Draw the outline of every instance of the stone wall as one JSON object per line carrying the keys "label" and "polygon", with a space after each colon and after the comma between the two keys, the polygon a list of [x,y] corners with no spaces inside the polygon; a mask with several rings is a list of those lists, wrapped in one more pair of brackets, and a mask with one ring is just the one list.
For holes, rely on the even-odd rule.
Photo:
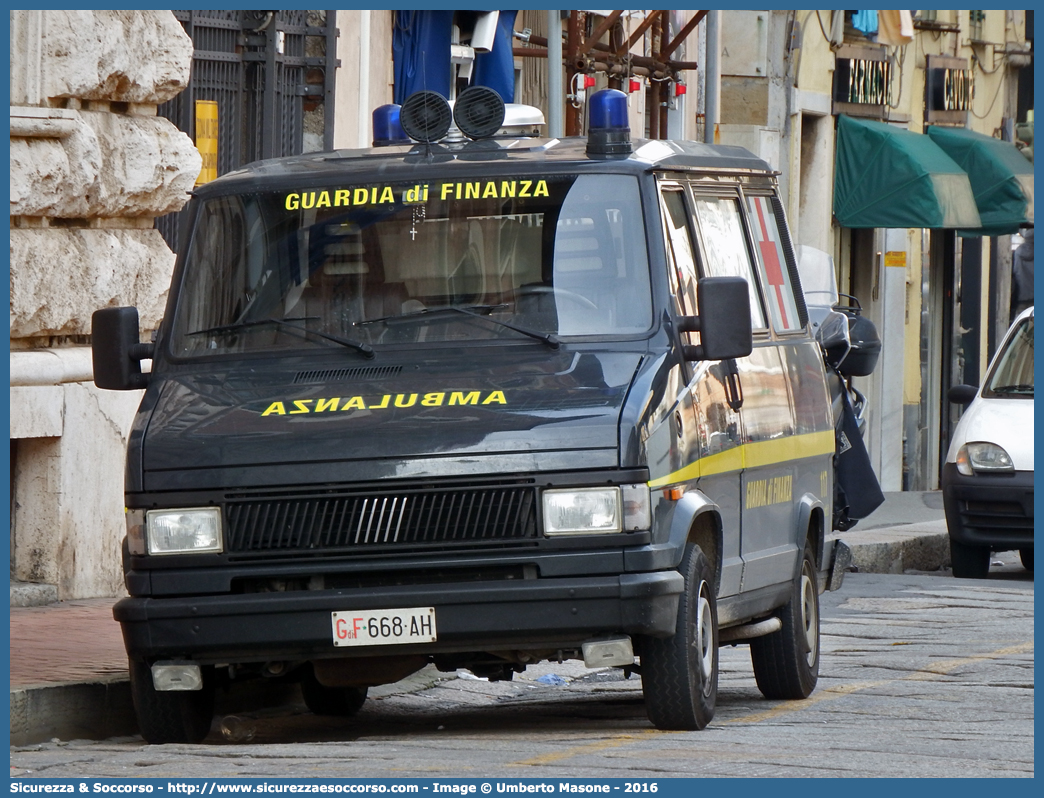
{"label": "stone wall", "polygon": [[123,536],[123,452],[139,394],[99,391],[89,380],[89,353],[84,350],[93,311],[104,306],[134,305],[139,308],[144,337],[160,323],[174,257],[154,227],[154,217],[181,209],[200,169],[201,157],[190,139],[155,111],[188,85],[193,45],[170,11],[11,11],[10,296],[13,579],[56,584],[60,599],[115,595],[122,591],[119,544]]}

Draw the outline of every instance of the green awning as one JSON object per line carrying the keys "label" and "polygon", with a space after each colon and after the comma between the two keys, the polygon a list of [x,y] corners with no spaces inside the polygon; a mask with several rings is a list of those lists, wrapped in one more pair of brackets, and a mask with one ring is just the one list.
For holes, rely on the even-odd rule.
{"label": "green awning", "polygon": [[968,174],[981,220],[982,229],[966,231],[971,235],[1003,235],[1017,232],[1021,223],[1033,222],[1033,165],[1010,143],[962,128],[931,126],[927,128],[927,135],[940,147]]}
{"label": "green awning", "polygon": [[968,175],[937,145],[928,137],[882,123],[839,115],[838,120],[834,196],[834,214],[843,227],[858,228],[979,228],[981,224]]}

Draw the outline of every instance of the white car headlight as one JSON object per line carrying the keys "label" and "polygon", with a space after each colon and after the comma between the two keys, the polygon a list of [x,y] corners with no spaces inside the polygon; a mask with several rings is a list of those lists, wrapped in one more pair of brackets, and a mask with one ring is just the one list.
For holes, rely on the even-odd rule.
{"label": "white car headlight", "polygon": [[620,532],[622,528],[621,497],[619,487],[600,487],[596,488],[585,488],[546,490],[543,494],[543,509],[544,529],[545,535],[576,534],[599,534]]}
{"label": "white car headlight", "polygon": [[219,552],[223,551],[221,509],[216,507],[167,510],[149,510],[146,514],[146,529],[149,553],[153,555],[188,553]]}
{"label": "white car headlight", "polygon": [[987,473],[1014,472],[1014,467],[1011,458],[1003,448],[995,444],[986,442],[970,442],[960,447],[956,457],[956,464],[958,472],[966,476],[983,472]]}

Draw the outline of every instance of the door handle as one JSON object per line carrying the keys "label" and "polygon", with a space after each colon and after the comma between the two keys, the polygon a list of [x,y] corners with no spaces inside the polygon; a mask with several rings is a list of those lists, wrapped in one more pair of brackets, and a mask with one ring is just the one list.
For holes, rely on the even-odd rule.
{"label": "door handle", "polygon": [[732,410],[738,412],[743,404],[744,397],[736,359],[732,358],[721,362],[725,367],[725,376],[724,385],[727,403]]}

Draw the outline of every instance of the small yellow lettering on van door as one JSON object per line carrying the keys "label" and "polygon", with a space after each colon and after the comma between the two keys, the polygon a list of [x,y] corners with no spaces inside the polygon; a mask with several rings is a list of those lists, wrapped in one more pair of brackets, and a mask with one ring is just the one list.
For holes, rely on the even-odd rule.
{"label": "small yellow lettering on van door", "polygon": [[366,188],[355,188],[353,196],[353,205],[364,205],[368,202],[369,193]]}
{"label": "small yellow lettering on van door", "polygon": [[373,405],[369,405],[369,409],[387,409],[391,400],[391,395],[384,395],[380,404]]}
{"label": "small yellow lettering on van door", "polygon": [[395,401],[394,403],[396,407],[405,408],[411,407],[416,403],[418,396],[416,393],[407,395],[401,394],[396,395]]}
{"label": "small yellow lettering on van door", "polygon": [[310,404],[315,400],[307,399],[309,400],[293,400],[293,404],[297,409],[290,411],[290,414],[302,414],[311,412],[308,406]]}
{"label": "small yellow lettering on van door", "polygon": [[532,196],[531,191],[533,181],[529,180],[521,180],[520,183],[521,184],[518,196],[521,198],[527,198]]}
{"label": "small yellow lettering on van door", "polygon": [[323,191],[319,193],[316,203],[316,208],[327,207],[331,207],[330,195],[328,191]]}
{"label": "small yellow lettering on van door", "polygon": [[492,181],[486,182],[486,184],[482,194],[482,198],[498,198],[496,183]]}
{"label": "small yellow lettering on van door", "polygon": [[425,394],[421,401],[422,406],[436,407],[442,405],[446,394],[440,391],[439,393],[431,393]]}
{"label": "small yellow lettering on van door", "polygon": [[286,198],[285,206],[287,210],[297,210],[300,206],[300,195],[296,193],[289,193]]}
{"label": "small yellow lettering on van door", "polygon": [[515,197],[517,185],[517,181],[502,181],[501,186],[501,198],[511,198]]}
{"label": "small yellow lettering on van door", "polygon": [[450,183],[444,183],[441,188],[441,195],[440,200],[446,200],[453,192],[454,188],[454,184]]}
{"label": "small yellow lettering on van door", "polygon": [[403,196],[403,203],[416,203],[420,202],[420,198],[421,186],[418,184],[413,187],[404,191]]}
{"label": "small yellow lettering on van door", "polygon": [[335,192],[334,201],[334,206],[348,206],[350,203],[350,190],[342,189]]}
{"label": "small yellow lettering on van door", "polygon": [[356,409],[365,410],[366,406],[362,396],[354,396],[349,398],[341,408],[342,411],[346,411]]}
{"label": "small yellow lettering on van door", "polygon": [[318,413],[328,411],[326,410],[335,411],[338,409],[338,405],[340,401],[340,397],[336,397],[329,399],[321,398],[316,400],[316,406],[314,412]]}
{"label": "small yellow lettering on van door", "polygon": [[483,405],[494,404],[506,404],[506,399],[503,392],[498,390],[490,393],[482,403]]}
{"label": "small yellow lettering on van door", "polygon": [[546,180],[538,181],[533,194],[534,197],[541,197],[539,196],[548,197],[549,195],[548,187]]}
{"label": "small yellow lettering on van door", "polygon": [[262,417],[267,416],[271,414],[284,415],[286,414],[285,408],[283,402],[273,402],[266,410],[261,413]]}
{"label": "small yellow lettering on van door", "polygon": [[301,194],[301,209],[312,209],[315,204],[316,196],[315,192],[307,192]]}
{"label": "small yellow lettering on van door", "polygon": [[380,196],[379,203],[394,203],[394,196],[392,190],[389,186],[385,186],[382,191]]}

